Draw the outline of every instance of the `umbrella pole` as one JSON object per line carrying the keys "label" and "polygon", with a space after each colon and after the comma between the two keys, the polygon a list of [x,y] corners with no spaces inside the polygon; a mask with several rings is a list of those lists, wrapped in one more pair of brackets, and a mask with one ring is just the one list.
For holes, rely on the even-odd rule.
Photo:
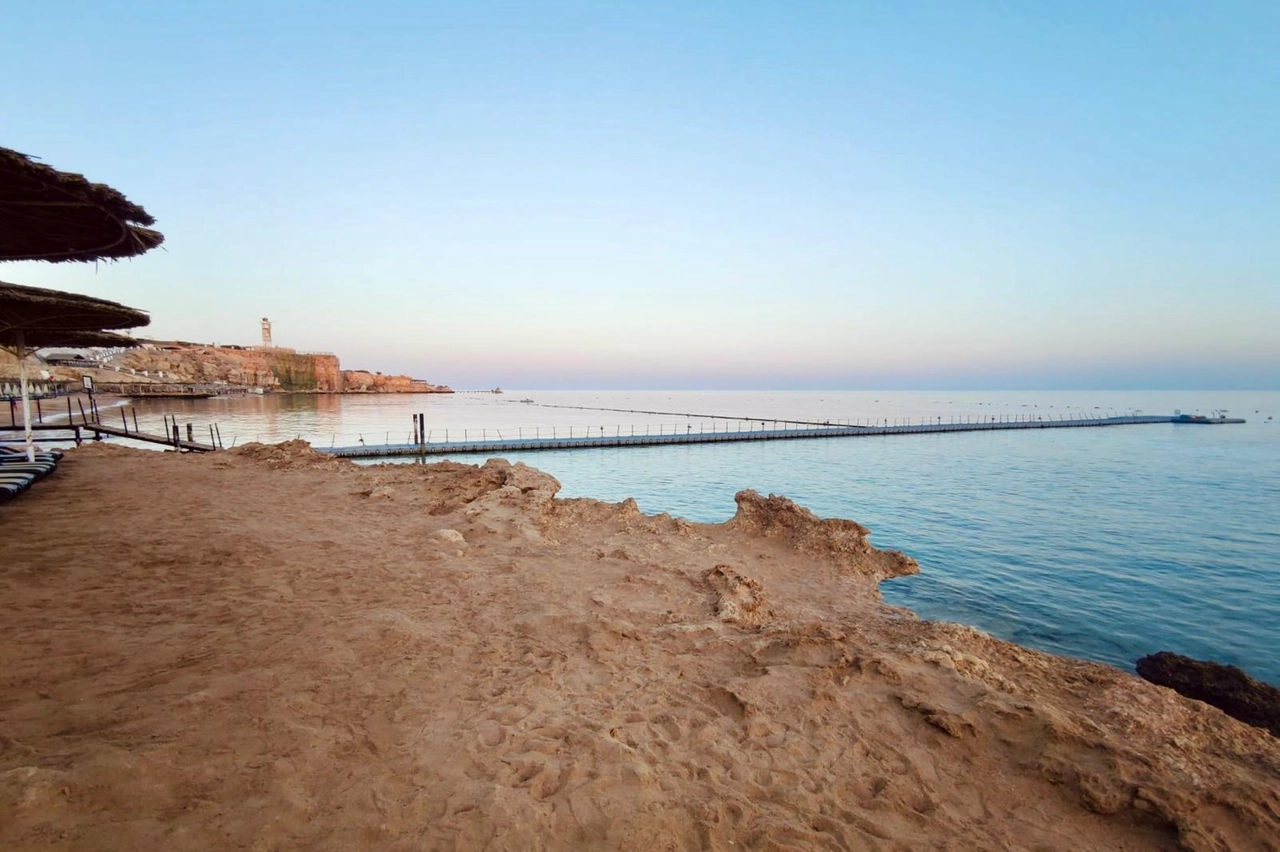
{"label": "umbrella pole", "polygon": [[20,388],[22,401],[27,458],[30,463],[35,461],[33,439],[33,433],[31,417],[30,394],[25,362],[26,352],[22,332],[17,330],[15,341],[15,351],[18,357],[19,367]]}

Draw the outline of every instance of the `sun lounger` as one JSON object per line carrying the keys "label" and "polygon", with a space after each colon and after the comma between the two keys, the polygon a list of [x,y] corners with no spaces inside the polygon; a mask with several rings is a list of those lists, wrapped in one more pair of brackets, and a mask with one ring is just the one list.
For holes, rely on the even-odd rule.
{"label": "sun lounger", "polygon": [[35,481],[35,476],[30,474],[0,473],[0,501],[6,500],[15,496],[26,490]]}
{"label": "sun lounger", "polygon": [[20,462],[10,462],[6,461],[0,462],[0,472],[11,473],[31,473],[37,478],[42,478],[53,472],[56,466],[56,462],[44,462],[40,461],[29,463],[24,461]]}
{"label": "sun lounger", "polygon": [[[0,445],[0,460],[9,456],[25,458],[26,452],[24,448],[7,446]],[[48,456],[55,460],[60,460],[63,456],[62,451],[52,450],[40,451],[35,454],[37,457],[44,456]]]}

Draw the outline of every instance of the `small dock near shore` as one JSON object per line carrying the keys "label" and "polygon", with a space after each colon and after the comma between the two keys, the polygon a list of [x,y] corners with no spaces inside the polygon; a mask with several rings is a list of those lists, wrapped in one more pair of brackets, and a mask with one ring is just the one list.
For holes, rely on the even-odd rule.
{"label": "small dock near shore", "polygon": [[[206,443],[196,440],[194,423],[180,424],[176,417],[164,416],[164,435],[140,430],[136,410],[119,406],[106,410],[119,412],[120,426],[115,426],[103,421],[103,411],[90,393],[87,398],[88,406],[86,410],[83,398],[77,398],[76,403],[80,417],[77,422],[70,395],[66,397],[66,421],[60,421],[61,413],[51,413],[51,417],[59,418],[59,422],[46,422],[43,409],[37,405],[37,418],[31,425],[31,430],[55,441],[72,441],[79,446],[86,438],[101,440],[106,436],[124,438],[145,443],[160,445],[181,452],[211,452],[224,448],[218,424],[208,424],[210,441]],[[24,430],[11,405],[9,425],[0,425],[0,443],[18,442]],[[182,434],[185,424],[185,440]]]}
{"label": "small dock near shore", "polygon": [[[190,429],[187,439],[183,439],[178,425],[174,424],[174,434],[167,436],[141,432],[135,429],[131,430],[126,427],[116,427],[98,423],[91,423],[77,427],[99,438],[104,435],[119,437],[142,442],[162,445],[182,451],[193,452],[212,452],[221,448],[214,443],[204,443],[194,440]],[[211,435],[211,441],[215,440]]]}
{"label": "small dock near shore", "polygon": [[[1108,427],[1112,426],[1183,423],[1209,425],[1238,424],[1245,420],[1225,418],[1190,418],[1185,415],[1166,416],[1129,415],[1090,418],[1040,419],[1034,417],[957,422],[930,422],[884,425],[845,425],[818,423],[779,426],[777,421],[758,421],[760,428],[717,430],[714,426],[709,432],[703,424],[697,430],[689,423],[684,431],[661,427],[659,432],[628,433],[618,426],[612,432],[606,427],[578,427],[550,430],[542,426],[530,437],[528,429],[513,430],[482,430],[482,438],[476,441],[469,436],[480,430],[463,430],[462,440],[455,440],[447,429],[443,440],[430,441],[431,434],[411,443],[317,448],[319,452],[343,458],[377,458],[471,454],[496,454],[512,452],[760,441],[845,438],[997,431]],[[491,431],[497,431],[497,439],[488,437]]]}

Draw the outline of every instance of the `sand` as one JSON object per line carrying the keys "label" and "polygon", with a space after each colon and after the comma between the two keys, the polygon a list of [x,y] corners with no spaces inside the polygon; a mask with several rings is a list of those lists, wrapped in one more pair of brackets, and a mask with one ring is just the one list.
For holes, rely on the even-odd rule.
{"label": "sand", "polygon": [[786,500],[742,492],[734,520],[713,526],[642,515],[633,504],[557,499],[555,479],[520,464],[353,467],[294,443],[193,457],[92,445],[70,452],[52,477],[0,509],[0,848],[8,850],[433,849],[1249,850],[1280,849],[1280,739],[1118,670],[1027,650],[957,625],[925,622],[879,600],[877,581],[917,570],[908,557],[871,548],[864,529],[849,521],[822,521]]}

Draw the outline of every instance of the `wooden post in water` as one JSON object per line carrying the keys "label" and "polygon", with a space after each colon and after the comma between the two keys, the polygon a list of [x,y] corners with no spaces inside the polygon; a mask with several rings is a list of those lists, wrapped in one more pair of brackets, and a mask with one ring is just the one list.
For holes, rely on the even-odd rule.
{"label": "wooden post in water", "polygon": [[224,445],[220,435],[220,428],[215,422],[214,427],[217,437],[217,446],[221,449],[225,449],[225,445]]}
{"label": "wooden post in water", "polygon": [[136,407],[131,409],[135,433],[139,431],[138,426],[136,411]]}
{"label": "wooden post in water", "polygon": [[82,419],[82,423],[87,424],[88,420],[81,400],[77,396],[77,405],[80,411]]}
{"label": "wooden post in water", "polygon": [[126,434],[128,434],[128,423],[125,412],[122,407],[120,411],[122,420],[123,428]]}
{"label": "wooden post in water", "polygon": [[210,441],[210,445],[216,448],[217,445],[215,437],[213,423],[209,424]]}
{"label": "wooden post in water", "polygon": [[187,441],[190,443],[194,443],[193,426],[189,421],[186,425]]}

